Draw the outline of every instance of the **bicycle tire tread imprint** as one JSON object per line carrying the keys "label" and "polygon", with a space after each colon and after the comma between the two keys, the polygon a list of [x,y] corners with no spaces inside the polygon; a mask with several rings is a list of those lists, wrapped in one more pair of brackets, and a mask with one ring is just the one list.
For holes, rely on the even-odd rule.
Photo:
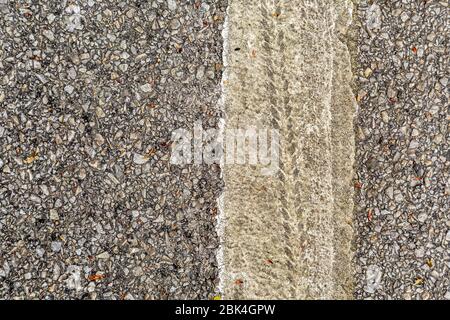
{"label": "bicycle tire tread imprint", "polygon": [[356,107],[350,85],[351,78],[350,57],[346,46],[341,39],[351,21],[351,1],[336,1],[332,6],[326,1],[237,1],[229,2],[224,91],[226,128],[245,128],[249,127],[278,129],[280,136],[279,172],[272,176],[261,175],[261,166],[225,166],[224,171],[225,190],[223,198],[223,216],[224,220],[222,290],[225,298],[275,299],[351,298],[353,290],[351,261],[352,255],[352,189],[354,142],[353,135],[353,118]]}

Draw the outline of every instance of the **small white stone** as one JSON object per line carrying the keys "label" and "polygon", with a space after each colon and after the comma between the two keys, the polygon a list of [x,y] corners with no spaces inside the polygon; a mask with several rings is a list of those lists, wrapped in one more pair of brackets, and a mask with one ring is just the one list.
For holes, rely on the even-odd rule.
{"label": "small white stone", "polygon": [[132,216],[135,218],[139,217],[140,213],[139,211],[135,210],[132,211]]}
{"label": "small white stone", "polygon": [[68,93],[68,94],[72,94],[74,90],[74,87],[71,85],[66,85],[64,89],[64,91]]}
{"label": "small white stone", "polygon": [[128,293],[127,293],[125,297],[125,300],[135,300],[135,299],[132,294]]}
{"label": "small white stone", "polygon": [[[70,265],[67,269],[67,274],[68,272],[69,276],[66,281],[66,284],[69,289],[74,289],[79,292],[82,288],[81,283],[81,267],[74,265]],[[54,265],[58,266],[57,264]]]}
{"label": "small white stone", "polygon": [[141,276],[143,275],[143,271],[142,267],[138,266],[135,268],[134,268],[133,272],[135,276]]}
{"label": "small white stone", "polygon": [[100,118],[106,117],[105,116],[105,114],[102,108],[98,107],[96,109],[96,115]]}
{"label": "small white stone", "polygon": [[126,72],[128,69],[128,64],[121,64],[120,63],[119,68],[122,72]]}
{"label": "small white stone", "polygon": [[74,79],[76,78],[77,74],[75,69],[74,68],[70,68],[68,72],[68,74],[69,78]]}
{"label": "small white stone", "polygon": [[70,4],[65,10],[67,13],[72,14],[79,14],[80,12],[80,7],[78,5],[74,4]]}
{"label": "small white stone", "polygon": [[423,223],[424,222],[427,220],[428,216],[426,213],[421,213],[420,215],[419,213],[418,220]]}
{"label": "small white stone", "polygon": [[95,133],[95,137],[94,140],[97,145],[100,146],[104,144],[105,140],[102,135],[101,135],[97,133],[96,135]]}
{"label": "small white stone", "polygon": [[58,252],[60,251],[62,247],[62,243],[58,241],[53,241],[51,244],[51,248],[54,252]]}
{"label": "small white stone", "polygon": [[395,198],[394,197],[394,192],[393,187],[388,187],[386,190],[386,195],[391,199]]}
{"label": "small white stone", "polygon": [[177,7],[176,0],[169,0],[167,1],[168,5],[168,8],[172,11],[176,10]]}
{"label": "small white stone", "polygon": [[203,78],[205,71],[205,67],[203,66],[201,66],[197,69],[196,78],[200,80],[201,79]]}
{"label": "small white stone", "polygon": [[88,292],[91,293],[95,291],[95,287],[96,287],[94,282],[90,282],[87,289]]}
{"label": "small white stone", "polygon": [[134,154],[133,161],[136,164],[141,165],[146,163],[147,161],[148,163],[149,158],[146,156],[145,156],[138,154]]}
{"label": "small white stone", "polygon": [[380,6],[375,3],[371,5],[367,11],[366,21],[368,29],[379,29],[381,26],[381,10]]}
{"label": "small white stone", "polygon": [[449,300],[450,300],[450,290],[449,291],[448,290],[444,296],[444,299]]}
{"label": "small white stone", "polygon": [[53,41],[54,39],[54,35],[52,31],[50,30],[45,30],[44,29],[43,34],[48,40]]}
{"label": "small white stone", "polygon": [[97,256],[98,259],[105,259],[105,260],[110,258],[110,257],[109,253],[105,251],[105,252],[102,253],[98,255]]}
{"label": "small white stone", "polygon": [[416,257],[420,258],[424,257],[425,253],[425,251],[423,247],[421,248],[419,248],[415,250],[415,253]]}
{"label": "small white stone", "polygon": [[403,202],[403,198],[404,199],[402,194],[400,193],[399,193],[395,195],[395,200],[398,204],[399,203]]}
{"label": "small white stone", "polygon": [[36,253],[39,257],[43,257],[44,253],[45,255],[45,250],[40,247],[39,247],[37,248],[36,249]]}
{"label": "small white stone", "polygon": [[382,119],[384,123],[388,123],[389,121],[389,115],[387,111],[382,111],[384,112],[381,112]]}
{"label": "small white stone", "polygon": [[50,219],[53,220],[59,220],[59,216],[57,210],[53,209],[50,209]]}
{"label": "small white stone", "polygon": [[441,108],[437,105],[433,106],[432,106],[429,111],[430,114],[434,115],[438,113],[440,109]]}
{"label": "small white stone", "polygon": [[151,84],[146,83],[146,84],[140,86],[140,88],[143,92],[147,93],[152,91],[152,89],[150,85]]}
{"label": "small white stone", "polygon": [[83,60],[88,60],[90,58],[90,54],[88,53],[84,53],[80,55],[80,59]]}
{"label": "small white stone", "polygon": [[406,11],[402,13],[400,17],[402,21],[402,22],[406,22],[409,18],[408,14]]}
{"label": "small white stone", "polygon": [[47,20],[50,24],[54,22],[53,21],[55,20],[55,15],[54,15],[50,13],[47,17]]}
{"label": "small white stone", "polygon": [[376,265],[371,265],[367,267],[366,276],[366,282],[367,284],[364,290],[369,293],[375,293],[375,291],[381,287],[381,282],[383,273],[382,272],[381,268]]}
{"label": "small white stone", "polygon": [[418,141],[415,140],[411,141],[411,142],[409,146],[410,149],[417,149],[419,146],[420,145]]}
{"label": "small white stone", "polygon": [[147,55],[144,53],[142,54],[140,54],[135,57],[135,61],[138,62],[143,60],[146,59]]}

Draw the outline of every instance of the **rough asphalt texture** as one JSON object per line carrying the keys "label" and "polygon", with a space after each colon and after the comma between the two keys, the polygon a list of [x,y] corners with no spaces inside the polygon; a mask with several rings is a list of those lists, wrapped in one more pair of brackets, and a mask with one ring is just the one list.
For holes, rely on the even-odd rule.
{"label": "rough asphalt texture", "polygon": [[362,27],[359,45],[357,79],[360,108],[357,123],[357,151],[356,156],[358,176],[354,184],[357,190],[356,203],[356,217],[358,229],[356,265],[357,269],[356,298],[389,299],[450,299],[450,257],[449,253],[450,231],[450,165],[449,122],[450,118],[448,81],[449,73],[449,10],[448,1],[362,1],[358,13]]}
{"label": "rough asphalt texture", "polygon": [[217,268],[216,199],[222,187],[219,166],[188,166],[183,168],[169,164],[171,131],[178,128],[191,129],[195,120],[201,120],[205,128],[216,127],[221,114],[217,102],[220,92],[222,52],[221,28],[227,1],[155,1],[16,1],[0,0],[0,299],[24,298],[59,299],[73,298],[134,299],[212,298],[217,286]]}
{"label": "rough asphalt texture", "polygon": [[[223,114],[219,100],[222,68],[222,35],[227,0],[112,0],[24,1],[0,0],[0,299],[27,298],[54,299],[209,299],[216,294],[219,283],[216,256],[219,241],[216,231],[217,199],[223,187],[219,165],[177,167],[169,163],[172,130],[180,128],[192,129],[195,120],[201,120],[205,128],[216,128]],[[339,40],[323,30],[335,32],[333,21],[339,14],[326,0],[297,1],[303,5],[293,6],[293,0],[265,1],[266,6],[256,6],[260,0],[245,0],[242,4],[255,6],[255,11],[230,10],[245,28],[236,29],[232,58],[244,75],[228,85],[236,91],[250,88],[234,105],[236,113],[227,115],[230,127],[259,121],[262,127],[279,127],[288,146],[281,158],[283,173],[271,180],[253,176],[254,171],[235,168],[224,177],[237,186],[231,194],[237,201],[227,203],[233,218],[229,221],[235,241],[228,240],[228,272],[224,286],[227,297],[278,298],[347,297],[354,280],[349,278],[348,243],[351,221],[347,221],[349,185],[338,179],[351,173],[351,162],[334,155],[353,151],[352,133],[347,132],[350,110],[339,109],[353,105],[339,99],[348,96],[344,84],[348,75],[347,54]],[[360,116],[356,119],[355,238],[356,299],[450,299],[450,240],[449,51],[448,0],[361,0],[357,13],[360,34],[354,67]],[[317,123],[312,135],[303,135],[301,129]],[[302,48],[303,66],[296,59],[297,48]],[[251,23],[263,32],[252,38]],[[319,33],[330,41],[314,41]],[[341,241],[346,245],[333,248],[328,245]],[[322,62],[326,70],[313,68]],[[333,265],[331,253],[340,261]],[[239,9],[239,0],[234,0],[234,8]],[[311,112],[313,106],[324,112]],[[300,135],[304,144],[297,145]]]}

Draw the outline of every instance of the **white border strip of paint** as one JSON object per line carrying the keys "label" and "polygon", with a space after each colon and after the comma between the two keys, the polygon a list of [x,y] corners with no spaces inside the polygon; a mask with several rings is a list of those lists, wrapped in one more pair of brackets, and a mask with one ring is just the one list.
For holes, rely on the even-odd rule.
{"label": "white border strip of paint", "polygon": [[[224,190],[217,200],[218,211],[217,218],[216,231],[219,238],[219,245],[216,256],[218,267],[218,274],[219,280],[218,289],[218,293],[223,299],[224,289],[225,266],[224,255],[225,227],[226,221],[224,210]],[[229,36],[229,7],[227,7],[225,14],[225,19],[222,32],[223,44],[222,52],[223,68],[221,83],[221,95],[219,99],[219,107],[223,109],[224,118],[220,119],[219,124],[219,133],[218,137],[223,144],[223,137],[225,128],[226,118],[225,106],[226,94],[225,82],[228,80],[228,54],[229,46],[228,42]],[[224,156],[223,154],[220,163],[221,173],[221,177],[223,180],[224,162]]]}

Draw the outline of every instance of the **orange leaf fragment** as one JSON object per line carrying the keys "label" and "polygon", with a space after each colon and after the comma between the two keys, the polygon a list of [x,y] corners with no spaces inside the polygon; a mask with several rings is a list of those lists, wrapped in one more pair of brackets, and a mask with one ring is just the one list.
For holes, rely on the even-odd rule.
{"label": "orange leaf fragment", "polygon": [[98,281],[104,279],[106,276],[103,274],[92,274],[94,275],[89,275],[88,278],[89,281]]}
{"label": "orange leaf fragment", "polygon": [[35,151],[33,151],[30,156],[29,156],[25,159],[22,161],[26,164],[30,164],[36,160],[38,159],[38,153]]}
{"label": "orange leaf fragment", "polygon": [[373,210],[371,209],[369,209],[367,214],[367,218],[369,222],[373,220]]}
{"label": "orange leaf fragment", "polygon": [[156,149],[152,147],[145,155],[146,160],[147,159],[150,159],[152,156],[156,154]]}

